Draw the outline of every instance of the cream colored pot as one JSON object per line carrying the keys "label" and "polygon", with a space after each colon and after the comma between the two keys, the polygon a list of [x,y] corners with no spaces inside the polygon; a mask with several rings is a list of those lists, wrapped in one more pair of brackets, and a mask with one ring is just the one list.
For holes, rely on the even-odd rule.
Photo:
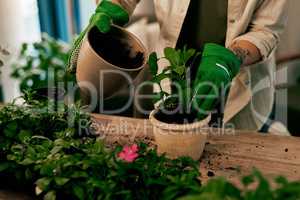
{"label": "cream colored pot", "polygon": [[[121,88],[129,84],[128,78],[134,79],[143,68],[146,65],[148,56],[147,51],[143,44],[133,34],[118,26],[113,26],[111,32],[104,34],[100,33],[96,27],[93,27],[86,35],[80,50],[77,65],[76,77],[79,84],[82,99],[84,103],[88,103],[92,94],[98,98],[101,97],[105,99],[110,97],[117,93]],[[119,55],[124,50],[115,46],[114,43],[108,43],[111,41],[106,38],[118,38],[126,45],[130,55],[135,55],[138,51],[141,56],[140,57],[139,62],[125,65],[122,64],[122,59],[117,56],[115,60],[107,59],[106,55],[111,54]],[[117,63],[119,64],[112,64]]]}
{"label": "cream colored pot", "polygon": [[211,118],[210,114],[206,119],[201,121],[189,124],[169,124],[158,120],[155,116],[158,111],[154,109],[151,113],[149,117],[151,123],[153,127],[153,132],[156,144],[158,149],[158,153],[165,153],[170,158],[175,158],[183,156],[187,156],[192,158],[196,160],[200,159],[204,149],[207,140],[208,132],[208,124]]}

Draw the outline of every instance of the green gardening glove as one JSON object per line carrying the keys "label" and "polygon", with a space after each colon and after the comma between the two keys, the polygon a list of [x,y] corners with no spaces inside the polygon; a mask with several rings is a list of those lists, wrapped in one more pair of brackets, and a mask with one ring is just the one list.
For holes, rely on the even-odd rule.
{"label": "green gardening glove", "polygon": [[110,0],[102,0],[101,2],[96,9],[94,14],[91,16],[89,24],[86,29],[82,32],[81,32],[77,39],[75,41],[72,48],[68,63],[68,67],[67,68],[69,72],[75,72],[76,70],[76,65],[80,48],[84,37],[87,32],[93,27],[95,26],[103,33],[108,33],[110,30],[112,24],[115,24],[121,26],[125,25],[129,20],[129,15],[126,10],[123,9],[120,5],[112,3]]}
{"label": "green gardening glove", "polygon": [[[192,108],[197,111],[198,115],[198,119],[202,119],[207,116],[208,112],[213,110],[219,98],[220,92],[223,89],[229,88],[230,83],[240,70],[241,61],[233,52],[226,48],[222,46],[215,44],[210,43],[205,45],[203,52],[201,61],[196,76],[193,86],[194,93],[192,103]],[[221,92],[221,95],[226,93]]]}

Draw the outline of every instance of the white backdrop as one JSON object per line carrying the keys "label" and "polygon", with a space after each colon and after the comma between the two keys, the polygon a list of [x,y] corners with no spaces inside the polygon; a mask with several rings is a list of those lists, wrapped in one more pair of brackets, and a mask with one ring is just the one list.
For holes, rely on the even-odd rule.
{"label": "white backdrop", "polygon": [[1,70],[2,71],[1,78],[1,82],[4,92],[4,97],[6,102],[9,102],[16,97],[20,95],[17,85],[16,81],[11,79],[10,76],[11,70],[10,66],[15,60],[20,48],[22,43],[27,42],[32,42],[40,40],[40,31],[39,26],[37,5],[36,0],[0,0],[0,43],[3,47],[8,49],[11,54],[9,57],[5,58],[4,57],[5,65]]}

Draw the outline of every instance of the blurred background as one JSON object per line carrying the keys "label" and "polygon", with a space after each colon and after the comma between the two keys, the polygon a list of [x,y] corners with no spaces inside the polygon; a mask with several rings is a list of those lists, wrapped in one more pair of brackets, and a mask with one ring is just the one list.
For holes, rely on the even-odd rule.
{"label": "blurred background", "polygon": [[[49,81],[49,79],[65,79],[64,74],[59,72],[64,70],[65,62],[67,61],[68,51],[72,42],[76,35],[80,33],[87,24],[90,16],[96,7],[95,0],[0,0],[0,53],[0,57],[4,64],[1,70],[0,85],[0,100],[3,102],[9,102],[20,95],[21,91],[27,88],[36,87],[44,87]],[[300,117],[300,38],[298,34],[300,31],[300,24],[297,20],[300,9],[300,0],[289,0],[289,22],[277,52],[276,95],[275,118],[287,126],[290,132],[295,135],[300,134],[300,126],[298,126],[297,121]],[[155,21],[155,17],[152,0],[145,0],[140,3],[131,20],[131,24],[143,18],[143,23],[149,23]],[[49,68],[53,69],[54,73],[53,77],[49,77]]]}

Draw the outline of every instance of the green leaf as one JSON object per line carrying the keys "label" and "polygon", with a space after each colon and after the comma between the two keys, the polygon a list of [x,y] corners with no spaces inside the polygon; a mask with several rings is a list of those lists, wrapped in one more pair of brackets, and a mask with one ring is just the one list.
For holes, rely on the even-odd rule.
{"label": "green leaf", "polygon": [[54,179],[56,184],[60,186],[62,186],[66,184],[70,179],[69,178],[59,177],[55,177]]}
{"label": "green leaf", "polygon": [[72,173],[70,177],[73,178],[84,178],[88,177],[88,173],[83,171],[76,171]]}
{"label": "green leaf", "polygon": [[277,176],[275,180],[277,184],[284,185],[288,184],[288,180],[284,177],[283,176],[279,176],[278,178]]}
{"label": "green leaf", "polygon": [[17,122],[13,121],[14,122],[10,122],[6,127],[3,132],[4,132],[4,135],[9,138],[13,138],[17,133],[17,129],[18,127]]}
{"label": "green leaf", "polygon": [[157,54],[154,52],[150,54],[148,61],[150,71],[153,77],[154,76],[158,73],[158,63],[157,63],[158,61]]}
{"label": "green leaf", "polygon": [[28,48],[28,44],[27,43],[23,43],[21,49],[20,53],[21,55],[25,55],[26,52]]}
{"label": "green leaf", "polygon": [[241,198],[241,194],[240,190],[230,183],[223,178],[218,178],[220,179],[214,179],[208,182],[206,186],[203,187],[203,192],[214,194],[215,194],[221,199],[225,199],[229,197],[233,197],[237,199],[239,199]]}
{"label": "green leaf", "polygon": [[93,146],[93,152],[96,154],[101,154],[104,150],[104,146],[102,142],[100,142],[96,141]]}
{"label": "green leaf", "polygon": [[190,49],[186,51],[183,51],[182,53],[183,57],[182,61],[183,59],[183,64],[186,64],[189,60],[191,58],[195,55],[196,51],[195,49]]}
{"label": "green leaf", "polygon": [[267,200],[268,199],[273,199],[273,197],[271,189],[268,181],[262,175],[259,171],[255,169],[253,172],[253,176],[255,176],[258,180],[259,182],[258,187],[257,187],[255,192],[254,193],[254,198],[255,196],[257,200],[259,198]]}
{"label": "green leaf", "polygon": [[75,195],[79,200],[84,200],[85,198],[85,193],[83,188],[77,185],[73,186],[73,192]]}
{"label": "green leaf", "polygon": [[62,146],[54,146],[54,148],[49,152],[53,155],[58,153],[64,148]]}
{"label": "green leaf", "polygon": [[27,168],[25,171],[25,176],[26,180],[32,180],[33,176],[31,171],[29,171],[31,170]]}
{"label": "green leaf", "polygon": [[176,50],[172,48],[168,47],[164,49],[164,53],[165,57],[169,60],[170,63],[173,67],[179,65],[180,61],[180,56]]}
{"label": "green leaf", "polygon": [[44,177],[45,178],[41,178],[36,181],[36,184],[41,191],[43,191],[47,190],[52,180],[52,178]]}
{"label": "green leaf", "polygon": [[18,139],[22,142],[27,142],[30,138],[32,135],[30,131],[26,130],[21,130],[19,134],[18,135]]}
{"label": "green leaf", "polygon": [[183,88],[180,96],[178,97],[181,99],[182,105],[184,108],[190,109],[189,108],[192,97],[192,89],[189,87],[181,87]]}
{"label": "green leaf", "polygon": [[185,72],[186,67],[184,66],[176,66],[175,68],[174,66],[174,70],[173,68],[174,72],[176,72],[179,76],[180,74],[180,76],[184,74]]}
{"label": "green leaf", "polygon": [[53,191],[50,191],[45,195],[43,199],[46,200],[56,200],[56,192],[52,190]]}
{"label": "green leaf", "polygon": [[247,187],[248,186],[251,184],[255,181],[253,176],[251,174],[250,176],[246,176],[242,178],[242,181],[243,185]]}
{"label": "green leaf", "polygon": [[0,165],[0,172],[2,172],[6,170],[6,169],[10,169],[9,168],[12,164],[9,162],[1,162]]}
{"label": "green leaf", "polygon": [[[225,200],[221,198],[216,194],[212,193],[203,193],[199,195],[191,195],[179,198],[176,200]],[[226,200],[231,200],[228,198],[226,198]]]}
{"label": "green leaf", "polygon": [[30,165],[36,162],[30,158],[26,157],[28,158],[26,158],[22,161],[18,163],[21,165],[25,165],[24,166]]}

